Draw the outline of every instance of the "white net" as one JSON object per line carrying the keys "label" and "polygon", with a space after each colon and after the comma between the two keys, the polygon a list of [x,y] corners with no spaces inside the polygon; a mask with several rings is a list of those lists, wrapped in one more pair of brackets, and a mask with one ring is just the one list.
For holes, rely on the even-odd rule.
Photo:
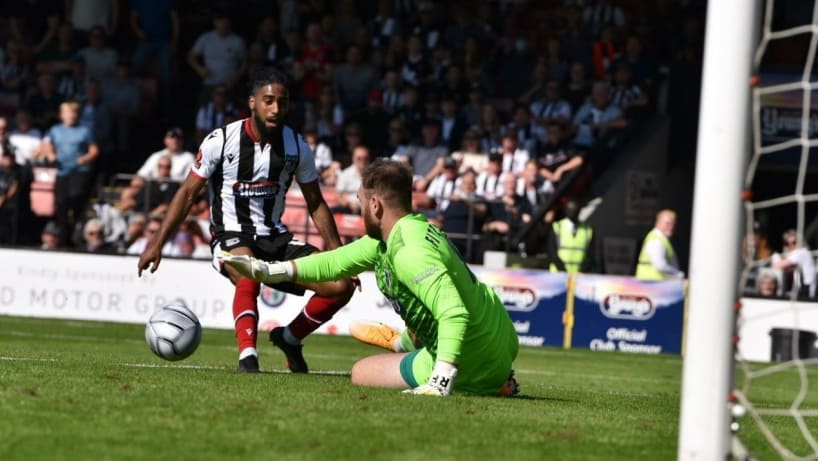
{"label": "white net", "polygon": [[[744,240],[745,263],[740,286],[742,294],[753,296],[744,300],[738,319],[738,337],[734,416],[739,424],[733,427],[751,459],[818,460],[818,358],[814,356],[815,331],[818,327],[818,307],[815,303],[815,253],[808,250],[809,236],[814,233],[818,200],[817,157],[813,150],[818,144],[818,101],[818,79],[814,73],[815,56],[818,49],[818,5],[804,0],[767,0],[764,5],[763,24],[755,61],[753,85],[753,150],[746,177],[744,200],[747,233]],[[780,235],[780,251],[774,251],[773,247]]]}

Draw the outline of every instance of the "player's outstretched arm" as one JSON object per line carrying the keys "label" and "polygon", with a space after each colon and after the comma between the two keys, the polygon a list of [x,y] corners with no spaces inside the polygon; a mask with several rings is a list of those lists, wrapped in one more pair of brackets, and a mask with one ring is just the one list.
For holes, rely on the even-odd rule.
{"label": "player's outstretched arm", "polygon": [[175,232],[179,225],[187,216],[192,206],[207,181],[191,173],[173,197],[158,233],[148,244],[139,258],[138,265],[138,275],[141,276],[142,272],[150,267],[151,274],[157,270],[161,259],[161,251],[168,238]]}

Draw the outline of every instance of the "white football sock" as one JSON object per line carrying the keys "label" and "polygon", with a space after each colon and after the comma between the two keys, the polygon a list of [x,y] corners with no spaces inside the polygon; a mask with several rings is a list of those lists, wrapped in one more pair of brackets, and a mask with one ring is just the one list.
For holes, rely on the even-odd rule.
{"label": "white football sock", "polygon": [[239,360],[243,360],[245,358],[249,356],[256,356],[257,358],[258,354],[257,349],[253,347],[249,347],[244,349],[240,352],[239,359]]}

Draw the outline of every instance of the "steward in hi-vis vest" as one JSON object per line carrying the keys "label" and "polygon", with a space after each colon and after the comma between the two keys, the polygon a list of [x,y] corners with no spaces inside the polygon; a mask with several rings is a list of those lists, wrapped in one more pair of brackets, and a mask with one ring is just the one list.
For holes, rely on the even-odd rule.
{"label": "steward in hi-vis vest", "polygon": [[674,250],[670,241],[675,229],[676,215],[674,211],[665,209],[660,211],[657,215],[654,228],[646,235],[640,252],[635,276],[640,279],[649,280],[663,280],[684,278],[684,273],[679,268],[679,264]]}

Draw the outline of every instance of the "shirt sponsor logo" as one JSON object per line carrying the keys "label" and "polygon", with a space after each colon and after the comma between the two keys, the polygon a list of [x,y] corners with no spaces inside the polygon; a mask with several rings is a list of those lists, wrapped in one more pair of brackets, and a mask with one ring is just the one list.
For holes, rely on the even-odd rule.
{"label": "shirt sponsor logo", "polygon": [[255,182],[236,182],[233,186],[233,195],[237,197],[248,198],[272,198],[276,196],[279,189],[279,184],[268,181],[257,181]]}
{"label": "shirt sponsor logo", "polygon": [[651,300],[647,297],[639,295],[613,294],[605,297],[600,304],[600,309],[603,315],[610,318],[637,320],[646,320],[651,318],[656,312]]}
{"label": "shirt sponsor logo", "polygon": [[537,307],[537,298],[533,290],[521,287],[495,286],[494,288],[508,311],[525,312],[531,312]]}

